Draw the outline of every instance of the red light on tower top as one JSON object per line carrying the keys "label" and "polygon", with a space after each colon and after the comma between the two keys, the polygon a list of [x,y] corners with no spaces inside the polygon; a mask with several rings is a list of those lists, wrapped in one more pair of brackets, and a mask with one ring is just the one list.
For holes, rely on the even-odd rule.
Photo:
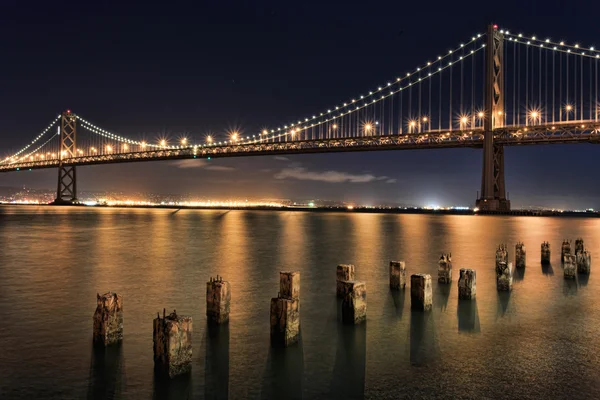
{"label": "red light on tower top", "polygon": [[70,111],[69,109],[65,111],[69,114],[71,113],[71,110]]}
{"label": "red light on tower top", "polygon": [[493,27],[494,29],[498,29],[498,25],[496,24],[494,24]]}

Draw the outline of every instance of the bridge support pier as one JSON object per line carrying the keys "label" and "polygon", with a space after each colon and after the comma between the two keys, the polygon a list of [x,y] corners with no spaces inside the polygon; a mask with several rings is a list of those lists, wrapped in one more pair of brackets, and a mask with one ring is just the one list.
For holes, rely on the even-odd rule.
{"label": "bridge support pier", "polygon": [[484,103],[485,108],[482,181],[480,197],[476,200],[476,207],[483,211],[510,211],[510,202],[506,197],[504,171],[504,150],[503,146],[494,142],[494,128],[504,127],[504,99],[502,89],[504,85],[503,66],[503,36],[494,25],[489,25],[487,34],[486,55],[486,82]]}
{"label": "bridge support pier", "polygon": [[58,175],[57,196],[53,204],[59,205],[72,204],[77,201],[76,170],[76,166],[63,165],[63,159],[67,159],[76,157],[76,128],[77,116],[68,110],[62,113],[61,121],[60,140],[60,161]]}

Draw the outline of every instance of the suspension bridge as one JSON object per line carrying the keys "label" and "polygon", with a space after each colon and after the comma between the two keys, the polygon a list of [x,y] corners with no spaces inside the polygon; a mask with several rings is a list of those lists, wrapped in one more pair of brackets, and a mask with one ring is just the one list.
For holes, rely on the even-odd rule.
{"label": "suspension bridge", "polygon": [[46,128],[23,147],[0,158],[0,172],[53,168],[58,168],[57,204],[77,202],[77,167],[100,164],[183,159],[361,151],[471,147],[483,149],[482,183],[475,205],[484,211],[509,211],[510,203],[506,196],[504,172],[504,146],[562,143],[600,143],[599,52],[593,47],[513,32],[491,24],[485,32],[479,33],[403,75],[318,113],[281,125],[263,129],[249,136],[232,130],[221,135],[208,135],[199,143],[183,136],[176,145],[163,139],[152,142],[125,136],[103,128],[68,110],[56,117]]}

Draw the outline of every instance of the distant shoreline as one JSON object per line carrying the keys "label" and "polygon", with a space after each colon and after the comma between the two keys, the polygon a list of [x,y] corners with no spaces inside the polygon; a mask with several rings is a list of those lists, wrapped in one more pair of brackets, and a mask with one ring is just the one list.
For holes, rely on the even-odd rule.
{"label": "distant shoreline", "polygon": [[[117,205],[113,206],[105,205],[66,205],[72,207],[111,208],[140,209],[207,210],[232,210],[255,211],[275,211],[298,212],[327,212],[350,213],[393,214],[420,214],[443,215],[475,215],[522,216],[568,217],[592,218],[596,218],[600,217],[600,212],[586,212],[541,210],[512,210],[508,212],[486,212],[470,210],[444,209],[428,209],[396,207],[355,207],[351,209],[347,207],[279,207],[261,206],[233,207],[217,206],[213,207],[201,206],[150,205]],[[0,206],[54,206],[49,204],[20,204],[4,203],[0,202]]]}

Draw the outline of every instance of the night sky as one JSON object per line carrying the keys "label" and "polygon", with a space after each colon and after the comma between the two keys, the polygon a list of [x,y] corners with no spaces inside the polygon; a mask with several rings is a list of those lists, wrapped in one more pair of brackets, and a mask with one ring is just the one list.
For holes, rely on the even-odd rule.
{"label": "night sky", "polygon": [[[544,1],[390,2],[262,1],[165,2],[95,1],[4,1],[0,5],[0,155],[24,146],[63,110],[70,109],[99,126],[132,138],[166,135],[174,139],[183,133],[200,142],[206,133],[220,133],[235,126],[252,135],[265,126],[276,126],[326,109],[398,76],[486,28],[491,21],[506,29],[585,44],[600,46],[600,2]],[[160,162],[86,167],[77,169],[79,190],[146,191],[160,193],[187,193],[214,198],[314,198],[372,203],[396,203],[426,205],[473,205],[481,183],[482,150],[471,149],[449,149],[239,158],[192,162]],[[597,177],[599,148],[591,145],[548,145],[506,149],[506,185],[514,206],[542,206],[572,208],[600,208],[600,188]],[[0,174],[0,186],[56,187],[56,170]]]}

